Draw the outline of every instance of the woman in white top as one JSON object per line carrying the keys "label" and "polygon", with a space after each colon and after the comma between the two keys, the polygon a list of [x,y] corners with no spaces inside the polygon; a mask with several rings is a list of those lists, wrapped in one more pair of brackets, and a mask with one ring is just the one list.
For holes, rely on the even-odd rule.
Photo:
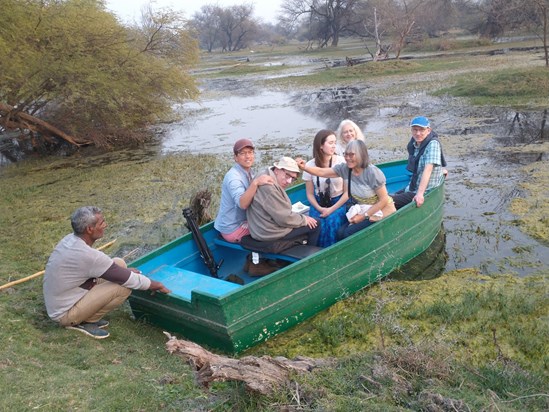
{"label": "woman in white top", "polygon": [[355,140],[360,140],[365,142],[365,138],[363,133],[356,123],[348,119],[344,119],[339,125],[336,131],[337,141],[336,154],[342,157],[348,142]]}
{"label": "woman in white top", "polygon": [[[346,210],[345,205],[348,199],[346,186],[343,183],[343,179],[339,177],[333,178],[325,178],[312,175],[304,171],[302,178],[305,181],[307,197],[310,203],[311,207],[309,215],[321,221],[321,233],[319,239],[318,245],[322,247],[326,247],[331,245],[337,241],[337,232],[340,227],[345,221],[345,214]],[[346,163],[344,158],[335,154],[336,144],[336,137],[334,131],[323,129],[316,134],[313,144],[313,159],[307,162],[307,166],[325,168],[330,168],[338,164]]]}

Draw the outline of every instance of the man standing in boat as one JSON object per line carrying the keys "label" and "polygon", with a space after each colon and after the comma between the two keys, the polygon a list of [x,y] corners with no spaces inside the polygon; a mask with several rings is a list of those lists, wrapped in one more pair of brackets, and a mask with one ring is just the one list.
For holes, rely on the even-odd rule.
{"label": "man standing in boat", "polygon": [[226,174],[223,180],[220,204],[219,210],[214,223],[215,229],[219,231],[222,237],[229,242],[240,242],[242,237],[250,234],[246,217],[246,211],[250,205],[258,188],[263,185],[270,185],[274,184],[274,180],[271,176],[265,175],[259,176],[255,179],[252,169],[255,158],[255,148],[253,142],[249,139],[244,138],[235,142],[233,149],[235,164]]}
{"label": "man standing in boat", "polygon": [[410,182],[406,188],[392,195],[397,210],[414,200],[418,208],[424,204],[424,196],[427,192],[441,183],[445,170],[446,162],[442,151],[442,147],[437,134],[431,129],[430,121],[426,117],[420,116],[412,119],[410,123],[412,137],[407,146],[407,150],[409,155],[407,168],[412,174]]}
{"label": "man standing in boat", "polygon": [[55,247],[46,265],[43,283],[43,292],[47,312],[50,318],[64,327],[80,331],[96,339],[108,338],[109,332],[104,329],[110,324],[102,317],[121,305],[130,294],[132,289],[158,291],[164,293],[171,293],[161,282],[154,281],[143,275],[136,269],[128,269],[123,259],[110,257],[93,247],[94,242],[102,237],[107,224],[100,208],[87,205],[76,210],[71,217],[72,233],[64,237]]}
{"label": "man standing in boat", "polygon": [[320,222],[310,216],[293,212],[291,202],[285,190],[299,176],[300,170],[295,160],[289,157],[284,157],[278,162],[261,174],[270,176],[275,180],[275,185],[266,185],[259,187],[247,212],[247,216],[251,235],[255,240],[264,241],[293,240],[307,235],[307,245],[317,246],[320,230]]}

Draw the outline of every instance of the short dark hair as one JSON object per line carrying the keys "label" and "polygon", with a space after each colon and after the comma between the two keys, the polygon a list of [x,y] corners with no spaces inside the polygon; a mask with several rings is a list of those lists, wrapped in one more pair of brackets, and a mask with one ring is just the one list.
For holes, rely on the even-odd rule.
{"label": "short dark hair", "polygon": [[93,206],[85,206],[81,207],[74,212],[71,217],[71,225],[75,235],[80,235],[85,233],[87,227],[91,226],[96,224],[98,219],[97,215],[103,214],[100,208]]}

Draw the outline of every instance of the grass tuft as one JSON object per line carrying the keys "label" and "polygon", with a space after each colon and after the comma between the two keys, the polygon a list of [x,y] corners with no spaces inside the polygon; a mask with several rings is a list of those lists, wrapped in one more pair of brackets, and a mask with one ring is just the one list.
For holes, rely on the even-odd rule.
{"label": "grass tuft", "polygon": [[448,94],[459,97],[466,97],[470,98],[473,104],[482,105],[507,105],[520,104],[531,99],[540,99],[545,100],[549,94],[549,70],[544,67],[536,67],[517,70],[518,69],[504,69],[488,73],[478,73],[462,75],[456,81],[455,85],[438,90],[435,94],[438,95]]}

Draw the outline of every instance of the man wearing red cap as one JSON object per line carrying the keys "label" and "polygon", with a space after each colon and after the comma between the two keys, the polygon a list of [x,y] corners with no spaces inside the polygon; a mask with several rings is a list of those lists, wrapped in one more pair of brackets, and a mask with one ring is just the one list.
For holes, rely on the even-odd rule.
{"label": "man wearing red cap", "polygon": [[252,168],[255,158],[255,148],[253,142],[249,139],[244,138],[236,141],[233,147],[235,165],[228,171],[223,180],[220,207],[216,218],[214,224],[215,229],[219,231],[225,240],[231,242],[240,242],[242,237],[250,234],[246,217],[246,210],[250,205],[259,186],[267,184],[275,184],[272,176],[264,175],[254,179]]}

